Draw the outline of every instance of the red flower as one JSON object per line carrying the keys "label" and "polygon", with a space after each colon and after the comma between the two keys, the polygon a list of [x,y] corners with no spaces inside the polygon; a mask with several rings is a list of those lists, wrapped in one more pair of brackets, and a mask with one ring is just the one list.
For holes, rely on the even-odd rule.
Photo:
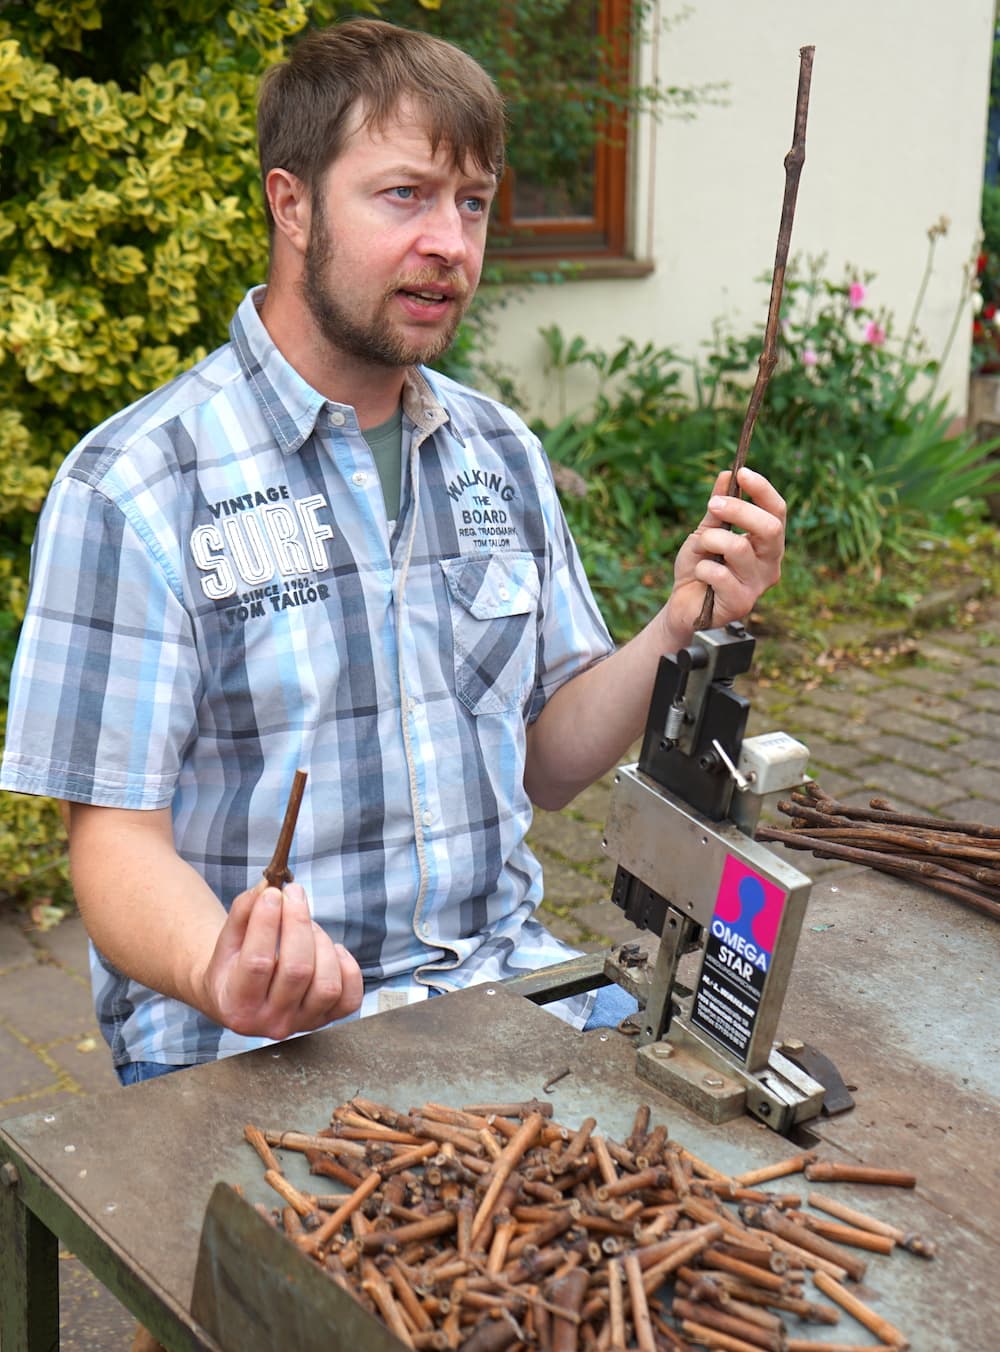
{"label": "red flower", "polygon": [[988,260],[988,255],[984,252],[978,255],[977,260],[977,274],[981,275],[985,270]]}
{"label": "red flower", "polygon": [[997,311],[997,306],[995,302],[989,302],[983,305],[981,314],[984,321],[989,321],[994,319]]}

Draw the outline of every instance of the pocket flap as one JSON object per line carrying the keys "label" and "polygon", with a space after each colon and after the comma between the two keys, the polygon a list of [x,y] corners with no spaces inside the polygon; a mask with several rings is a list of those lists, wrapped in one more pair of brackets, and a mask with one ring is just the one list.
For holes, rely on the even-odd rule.
{"label": "pocket flap", "polygon": [[440,561],[451,594],[474,618],[486,620],[530,613],[536,609],[540,593],[540,585],[537,565],[531,553],[520,552],[468,557]]}

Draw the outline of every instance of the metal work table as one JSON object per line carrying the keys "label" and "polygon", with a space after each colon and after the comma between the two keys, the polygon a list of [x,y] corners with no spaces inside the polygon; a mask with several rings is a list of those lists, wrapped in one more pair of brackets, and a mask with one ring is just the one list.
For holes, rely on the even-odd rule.
{"label": "metal work table", "polygon": [[[404,1109],[430,1099],[451,1104],[537,1096],[548,1078],[570,1066],[551,1094],[556,1119],[572,1127],[591,1114],[605,1133],[623,1138],[640,1103],[650,1102],[653,1122],[668,1122],[671,1136],[720,1169],[738,1173],[794,1154],[789,1142],[748,1118],[712,1127],[635,1076],[633,1044],[617,1032],[580,1034],[504,987],[480,987],[127,1089],[82,1099],[71,1107],[9,1119],[0,1126],[0,1266],[0,1332],[4,1352],[36,1352],[58,1346],[57,1235],[171,1350],[216,1348],[189,1312],[202,1220],[215,1183],[242,1184],[249,1200],[274,1202],[258,1159],[242,1138],[243,1124],[312,1131],[327,1123],[331,1107],[359,1093]],[[916,1352],[996,1346],[997,1225],[1000,1213],[997,1165],[998,1116],[995,923],[930,892],[853,867],[823,878],[813,889],[781,1025],[782,1035],[801,1038],[830,1055],[856,1093],[855,1110],[809,1124],[824,1156],[901,1167],[917,1173],[916,1191],[823,1184],[833,1196],[938,1241],[939,1257],[930,1263],[903,1252],[872,1258],[860,1296],[909,1336]],[[794,1336],[864,1345],[874,1339],[845,1313],[836,1331],[798,1324]]]}

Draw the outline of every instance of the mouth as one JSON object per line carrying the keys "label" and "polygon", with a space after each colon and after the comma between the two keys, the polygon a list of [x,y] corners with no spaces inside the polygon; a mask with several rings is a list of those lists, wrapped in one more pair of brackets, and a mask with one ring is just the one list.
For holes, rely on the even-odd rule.
{"label": "mouth", "polygon": [[436,290],[409,290],[401,287],[398,293],[414,303],[429,306],[438,306],[451,301],[454,297],[450,291]]}

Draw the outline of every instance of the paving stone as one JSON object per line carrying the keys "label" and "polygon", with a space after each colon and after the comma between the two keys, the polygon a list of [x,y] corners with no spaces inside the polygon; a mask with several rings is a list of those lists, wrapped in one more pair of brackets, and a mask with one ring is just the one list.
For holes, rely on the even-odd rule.
{"label": "paving stone", "polygon": [[[66,1071],[72,1082],[83,1093],[95,1093],[119,1087],[119,1083],[112,1066],[110,1050],[99,1032],[95,1023],[92,1029],[83,1037],[47,1047],[47,1054],[62,1070]],[[81,1050],[81,1045],[89,1046],[89,1050]]]}
{"label": "paving stone", "polygon": [[964,769],[947,777],[952,786],[960,790],[963,796],[970,795],[996,801],[1000,799],[1000,770],[984,766],[966,766]]}
{"label": "paving stone", "polygon": [[622,910],[610,902],[586,904],[578,909],[575,916],[587,931],[600,937],[597,942],[587,942],[587,951],[596,951],[609,946],[618,946],[639,940],[643,932],[628,920]]}
{"label": "paving stone", "polygon": [[17,966],[36,962],[34,950],[19,924],[13,917],[3,916],[0,920],[0,971]]}
{"label": "paving stone", "polygon": [[69,916],[50,930],[36,933],[33,937],[34,943],[63,968],[79,977],[89,990],[90,982],[87,935],[81,917],[77,914]]}
{"label": "paving stone", "polygon": [[882,729],[932,745],[951,746],[963,743],[968,734],[966,717],[963,709],[957,709],[947,720],[933,719],[898,702],[893,705],[874,706],[870,712],[870,723]]}
{"label": "paving stone", "polygon": [[602,780],[582,791],[572,802],[565,812],[574,820],[578,819],[602,826],[607,818],[611,792],[611,778]]}
{"label": "paving stone", "polygon": [[874,773],[865,774],[865,785],[876,796],[890,799],[894,804],[905,801],[926,812],[938,812],[948,804],[962,796],[962,792],[944,780],[901,765],[884,763],[874,768]]}
{"label": "paving stone", "polygon": [[963,715],[963,706],[966,694],[964,690],[953,697],[943,697],[936,694],[915,691],[909,699],[907,690],[898,686],[892,696],[887,696],[882,702],[884,707],[897,708],[905,707],[912,712],[947,725],[959,722]]}
{"label": "paving stone", "polygon": [[0,987],[0,1017],[33,1043],[45,1045],[69,1036],[82,1037],[93,1027],[94,1014],[89,989],[52,964],[37,964],[29,968],[20,968],[6,975]]}
{"label": "paving stone", "polygon": [[544,897],[546,912],[551,908],[577,907],[588,902],[598,901],[609,897],[609,888],[603,881],[587,876],[556,860],[543,861]]}
{"label": "paving stone", "polygon": [[1000,743],[1000,711],[994,712],[987,710],[978,710],[964,716],[962,722],[962,728],[965,733],[983,739],[991,739]]}
{"label": "paving stone", "polygon": [[861,713],[845,709],[832,708],[813,702],[800,704],[795,712],[795,717],[784,730],[789,731],[799,730],[794,734],[799,736],[808,744],[809,733],[819,733],[833,741],[853,741],[863,729],[865,720]]}
{"label": "paving stone", "polygon": [[535,849],[535,842],[544,843],[544,853],[557,855],[571,862],[595,868],[605,862],[605,857],[601,844],[601,832],[592,825],[575,821],[565,813],[537,814],[528,838],[530,843]]}
{"label": "paving stone", "polygon": [[954,801],[948,805],[947,815],[951,820],[977,822],[984,825],[1000,826],[1000,801],[979,798],[966,798]]}
{"label": "paving stone", "polygon": [[572,914],[568,915],[551,915],[543,907],[538,913],[538,917],[548,930],[560,940],[581,951],[585,951],[584,946],[588,941],[582,929],[576,922]]}
{"label": "paving stone", "polygon": [[869,744],[860,740],[845,742],[835,742],[821,738],[808,742],[810,752],[809,773],[815,777],[818,773],[818,767],[848,771],[853,771],[875,759],[876,755]]}
{"label": "paving stone", "polygon": [[839,670],[833,678],[832,689],[836,691],[841,690],[869,695],[891,683],[885,674],[862,667],[855,666]]}
{"label": "paving stone", "polygon": [[31,1109],[19,1105],[26,1095],[30,1095],[49,1087],[56,1087],[57,1077],[38,1055],[25,1046],[4,1027],[0,1027],[0,1118],[14,1116]]}
{"label": "paving stone", "polygon": [[901,669],[891,687],[898,690],[901,686],[907,689],[916,689],[932,692],[944,699],[950,699],[956,696],[958,684],[957,673],[962,666],[961,660],[957,658],[951,659],[946,658],[935,665],[920,665]]}
{"label": "paving stone", "polygon": [[987,741],[976,741],[970,753],[970,758],[974,764],[991,768],[1000,768],[1000,744]]}
{"label": "paving stone", "polygon": [[991,650],[984,650],[978,653],[975,660],[967,660],[963,663],[962,672],[964,683],[971,685],[981,681],[988,684],[996,684],[1000,676],[1000,646]]}
{"label": "paving stone", "polygon": [[1000,711],[1000,686],[969,688],[963,695],[962,700],[963,705],[978,710],[993,713]]}
{"label": "paving stone", "polygon": [[990,647],[992,635],[992,623],[983,625],[973,626],[966,629],[958,629],[948,630],[946,635],[942,634],[936,636],[936,641],[943,646],[964,652]]}
{"label": "paving stone", "polygon": [[85,1267],[73,1254],[64,1250],[59,1253],[60,1352],[124,1352],[129,1347],[136,1328],[136,1320]]}
{"label": "paving stone", "polygon": [[890,760],[910,766],[930,775],[937,775],[963,771],[968,765],[968,759],[957,751],[935,746],[891,733],[881,733],[869,740],[868,745],[873,760],[880,761]]}

